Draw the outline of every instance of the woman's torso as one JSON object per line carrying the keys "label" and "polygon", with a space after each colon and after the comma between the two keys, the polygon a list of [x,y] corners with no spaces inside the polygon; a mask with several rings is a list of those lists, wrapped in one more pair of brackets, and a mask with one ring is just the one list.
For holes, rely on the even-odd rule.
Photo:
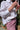
{"label": "woman's torso", "polygon": [[[17,15],[15,11],[15,7],[10,11],[12,12],[9,12],[10,17],[9,15],[8,17],[6,16],[8,18],[4,19],[4,17],[5,15],[1,17],[5,20],[9,20],[9,22],[11,18],[12,19],[16,17],[17,17]],[[8,7],[7,8],[7,9],[11,6],[12,2],[10,3],[6,1],[4,4],[4,6]],[[2,8],[3,8],[3,7],[2,6]],[[5,14],[5,13],[4,12],[4,14]]]}

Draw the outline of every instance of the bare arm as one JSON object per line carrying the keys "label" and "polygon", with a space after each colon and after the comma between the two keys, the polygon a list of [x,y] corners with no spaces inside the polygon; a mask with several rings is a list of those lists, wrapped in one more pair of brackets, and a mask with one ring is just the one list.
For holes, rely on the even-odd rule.
{"label": "bare arm", "polygon": [[8,10],[11,11],[17,4],[17,2],[16,2],[12,3],[12,4]]}

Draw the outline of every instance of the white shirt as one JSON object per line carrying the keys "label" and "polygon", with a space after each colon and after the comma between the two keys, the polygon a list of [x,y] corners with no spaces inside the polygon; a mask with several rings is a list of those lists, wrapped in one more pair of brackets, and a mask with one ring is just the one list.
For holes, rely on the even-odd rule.
{"label": "white shirt", "polygon": [[[4,11],[0,12],[2,19],[4,19],[6,21],[6,23],[12,21],[10,19],[14,18],[18,15],[14,12],[15,10],[15,9],[14,7],[10,13],[8,10],[8,8],[11,6],[12,2],[8,3],[10,2],[4,1],[1,3],[1,9],[4,9],[6,7],[7,8],[6,11]],[[5,16],[6,15],[9,14],[11,15],[9,16],[5,19],[4,18]],[[4,23],[4,22],[3,21],[3,23]]]}

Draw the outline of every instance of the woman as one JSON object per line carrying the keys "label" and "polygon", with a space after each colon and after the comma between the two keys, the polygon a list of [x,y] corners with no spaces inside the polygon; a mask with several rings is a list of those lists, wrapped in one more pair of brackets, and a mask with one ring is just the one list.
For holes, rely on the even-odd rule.
{"label": "woman", "polygon": [[[2,21],[4,26],[6,24],[7,30],[15,30],[15,25],[16,25],[16,17],[17,17],[16,11],[17,12],[17,9],[15,10],[15,8],[14,8],[17,5],[18,6],[16,1],[12,3],[12,1],[11,0],[8,1],[8,0],[7,0],[5,2],[3,1],[1,8],[2,11],[0,13],[2,18]],[[5,19],[5,15],[7,15]],[[6,10],[6,11],[3,11]],[[5,9],[5,8],[7,8]],[[7,24],[6,23],[7,23]]]}
{"label": "woman", "polygon": [[[11,15],[6,19],[9,20],[6,25],[7,29],[8,30],[17,30],[15,28],[16,24],[16,20],[17,14],[16,15],[17,9],[18,8],[13,8],[17,5],[18,6],[16,1],[12,3],[12,0],[8,0],[10,1],[7,0],[8,3],[8,4],[12,5],[9,7],[8,5],[9,8],[8,9]],[[14,3],[14,4],[13,5],[13,3]],[[11,20],[11,21],[10,22],[10,20]]]}

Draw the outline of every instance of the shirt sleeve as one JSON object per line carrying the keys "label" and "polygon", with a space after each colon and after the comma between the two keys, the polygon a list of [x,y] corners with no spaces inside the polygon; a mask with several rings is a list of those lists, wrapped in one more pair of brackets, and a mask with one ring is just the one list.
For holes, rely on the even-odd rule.
{"label": "shirt sleeve", "polygon": [[1,4],[1,9],[4,9],[5,8],[5,4],[4,3],[6,2],[2,1]]}
{"label": "shirt sleeve", "polygon": [[[5,11],[0,12],[1,17],[2,16],[5,15],[9,13],[8,9]],[[1,9],[4,9],[5,7],[4,2],[2,2],[1,5]]]}
{"label": "shirt sleeve", "polygon": [[1,16],[6,15],[10,12],[7,10],[6,11],[2,12],[4,11],[1,12]]}

